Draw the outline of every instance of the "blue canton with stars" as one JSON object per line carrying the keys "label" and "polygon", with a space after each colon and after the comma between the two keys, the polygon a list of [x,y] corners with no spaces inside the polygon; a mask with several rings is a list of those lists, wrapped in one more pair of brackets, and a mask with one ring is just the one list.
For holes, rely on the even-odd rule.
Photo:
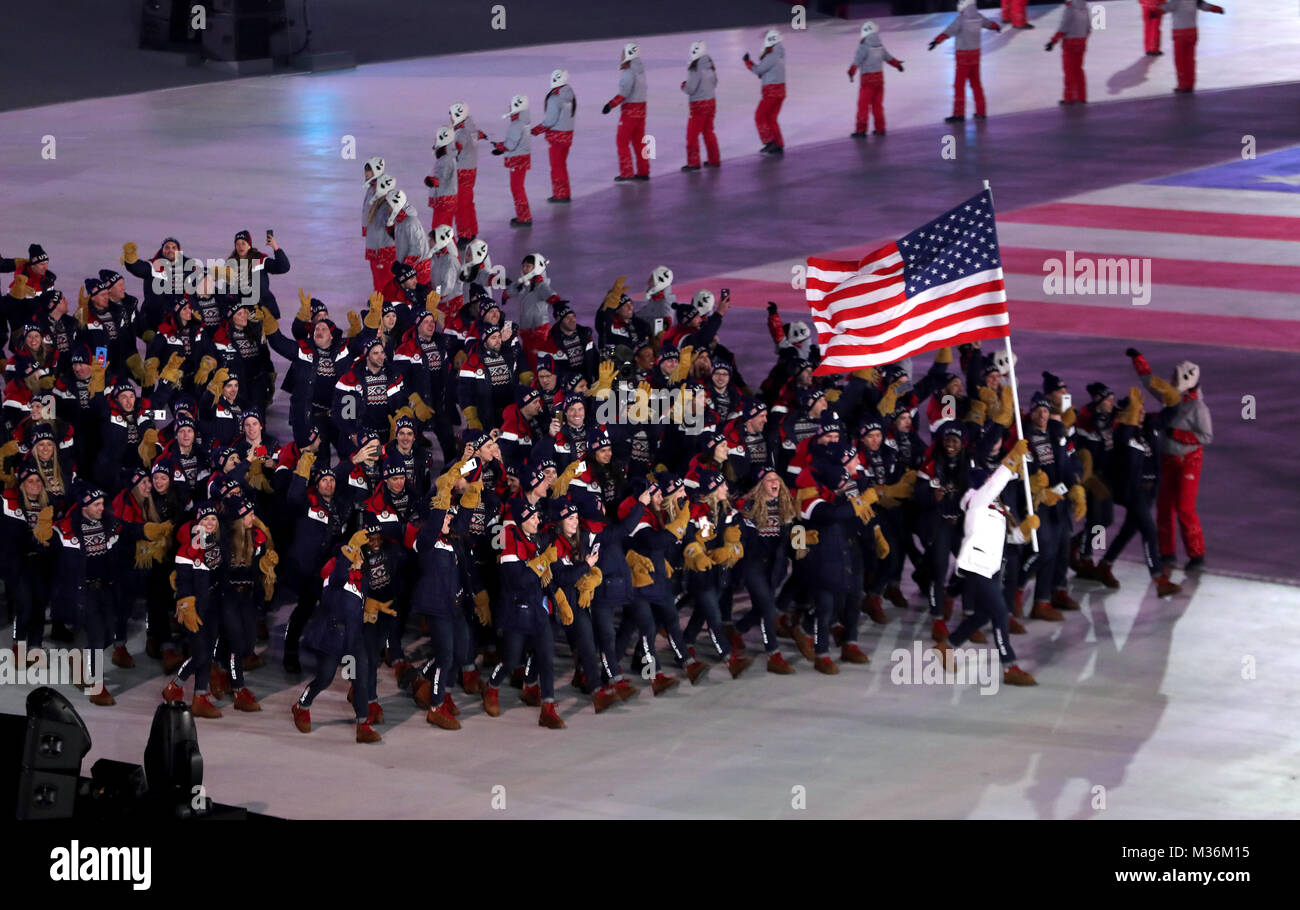
{"label": "blue canton with stars", "polygon": [[990,190],[986,190],[900,239],[897,244],[904,261],[904,275],[907,297],[1001,266]]}

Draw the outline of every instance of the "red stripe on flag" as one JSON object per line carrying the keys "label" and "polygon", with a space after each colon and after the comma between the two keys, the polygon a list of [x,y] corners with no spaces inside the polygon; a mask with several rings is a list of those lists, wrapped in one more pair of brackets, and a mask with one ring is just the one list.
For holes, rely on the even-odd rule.
{"label": "red stripe on flag", "polygon": [[1021,223],[1211,236],[1295,241],[1300,238],[1300,218],[1283,216],[1241,214],[1071,203],[1052,203],[998,215],[999,222]]}
{"label": "red stripe on flag", "polygon": [[[1008,310],[1003,302],[992,302],[963,310],[928,322],[910,331],[896,335],[884,341],[872,342],[867,340],[880,334],[860,335],[843,334],[835,336],[825,353],[833,352],[839,356],[854,354],[866,355],[904,346],[920,337],[982,317],[1006,315]],[[949,343],[935,341],[933,347],[942,347]]]}
{"label": "red stripe on flag", "polygon": [[[845,334],[868,333],[874,336],[882,335],[908,320],[925,316],[952,304],[988,293],[998,291],[1006,292],[1004,282],[1000,279],[975,284],[966,285],[931,300],[918,302],[894,319],[876,325],[845,330]],[[901,294],[893,301],[883,301],[858,307],[840,309],[833,313],[827,321],[834,325],[852,319],[873,315],[896,305],[902,298]],[[997,303],[1001,307],[1005,310],[1005,303]]]}

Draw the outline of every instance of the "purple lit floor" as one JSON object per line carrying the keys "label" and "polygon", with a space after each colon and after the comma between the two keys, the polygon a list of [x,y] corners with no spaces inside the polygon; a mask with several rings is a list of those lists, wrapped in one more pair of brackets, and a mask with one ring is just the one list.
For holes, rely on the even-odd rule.
{"label": "purple lit floor", "polygon": [[[1115,593],[1080,584],[1083,611],[1063,624],[1033,623],[1015,642],[1041,686],[978,698],[978,689],[895,685],[889,680],[890,653],[926,633],[919,611],[897,611],[884,629],[866,628],[870,667],[844,667],[836,678],[818,676],[805,661],[791,679],[765,675],[759,665],[736,682],[718,667],[701,686],[651,700],[649,694],[600,718],[567,685],[559,689],[568,731],[537,730],[535,711],[515,707],[512,689],[500,720],[470,707],[459,735],[430,729],[388,677],[380,681],[389,723],[378,748],[353,745],[343,684],[318,699],[311,737],[299,736],[287,717],[297,683],[269,666],[251,677],[266,710],[199,722],[213,798],[288,817],[1295,817],[1297,744],[1284,731],[1296,693],[1295,652],[1300,510],[1294,443],[1300,438],[1300,35],[1290,4],[1260,2],[1251,15],[1205,18],[1200,43],[1203,91],[1191,97],[1172,96],[1171,57],[1138,56],[1137,3],[1105,3],[1109,21],[1087,52],[1093,104],[1061,111],[1058,61],[1040,47],[1057,14],[1036,7],[1040,29],[1001,35],[985,46],[990,120],[958,130],[937,122],[947,111],[952,55],[923,48],[947,17],[900,18],[881,22],[885,43],[908,67],[888,75],[889,136],[848,140],[854,91],[844,77],[857,23],[822,23],[786,40],[792,59],[791,97],[783,114],[789,152],[780,161],[758,158],[751,119],[757,81],[730,63],[724,69],[718,116],[725,165],[715,173],[679,174],[684,106],[675,87],[693,35],[642,40],[651,79],[650,131],[658,137],[652,182],[632,187],[613,184],[612,120],[598,109],[616,86],[612,60],[619,41],[387,63],[339,75],[269,77],[0,114],[0,176],[8,189],[10,221],[0,240],[5,255],[37,239],[51,252],[53,268],[69,282],[115,261],[122,241],[149,249],[166,233],[200,257],[224,255],[234,230],[274,228],[294,264],[274,288],[283,300],[302,285],[338,312],[359,307],[368,279],[359,247],[359,160],[342,160],[343,136],[356,136],[358,159],[384,154],[400,182],[416,198],[434,126],[450,101],[465,98],[487,133],[501,133],[497,111],[513,92],[544,93],[546,73],[564,64],[572,71],[581,109],[572,162],[575,203],[549,207],[544,143],[537,143],[529,182],[536,224],[528,231],[510,231],[505,175],[497,160],[482,154],[478,218],[495,260],[514,270],[524,252],[548,255],[557,289],[588,317],[616,275],[638,289],[654,265],[676,271],[679,298],[697,287],[732,287],[724,338],[756,380],[772,355],[761,311],[776,299],[787,318],[799,318],[791,268],[812,252],[859,251],[899,235],[993,182],[1010,295],[1014,340],[1026,394],[1044,368],[1067,379],[1077,399],[1101,378],[1119,390],[1134,381],[1122,350],[1137,343],[1162,373],[1185,356],[1199,363],[1215,423],[1200,499],[1212,567],[1183,596],[1158,602],[1136,562],[1119,565],[1123,587]],[[1068,251],[1152,259],[1153,296],[1136,308],[1125,296],[1049,297],[1042,288],[1043,260]],[[83,710],[96,744],[92,756],[138,760],[162,681],[133,640],[142,669],[114,672],[108,678],[120,704]],[[706,36],[720,67],[757,43],[759,31]],[[0,687],[0,710],[18,711],[27,687]],[[791,787],[807,787],[807,810],[791,810]],[[43,135],[58,141],[56,160],[38,155]],[[495,785],[506,787],[507,809],[489,805]],[[1253,137],[1258,159],[1242,160],[1243,136]],[[1106,787],[1106,809],[1093,810],[1093,787]],[[1254,419],[1243,417],[1244,396],[1254,396]],[[951,134],[957,157],[939,153]]]}

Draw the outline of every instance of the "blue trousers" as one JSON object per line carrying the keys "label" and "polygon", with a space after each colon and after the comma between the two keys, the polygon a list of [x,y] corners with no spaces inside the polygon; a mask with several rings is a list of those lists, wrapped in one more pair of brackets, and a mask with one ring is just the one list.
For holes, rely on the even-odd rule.
{"label": "blue trousers", "polygon": [[965,643],[973,633],[991,620],[993,626],[994,638],[1002,664],[1008,666],[1015,662],[1016,656],[1010,641],[1009,618],[1000,573],[990,578],[973,573],[964,574],[962,591],[965,617],[950,636],[950,642],[954,647]]}

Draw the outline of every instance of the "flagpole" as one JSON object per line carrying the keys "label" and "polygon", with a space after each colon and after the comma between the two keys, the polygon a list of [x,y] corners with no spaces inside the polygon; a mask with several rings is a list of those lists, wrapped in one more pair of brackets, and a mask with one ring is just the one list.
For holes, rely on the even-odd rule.
{"label": "flagpole", "polygon": [[[1011,344],[1010,333],[1004,338],[1008,365],[1008,380],[1011,386],[1015,424],[1018,439],[1025,439],[1018,395],[1018,387],[1015,371],[1015,362]],[[1021,477],[1026,499],[1026,508],[1029,515],[1034,514],[1032,491],[1030,485],[1028,455],[1022,456]],[[1031,545],[1034,552],[1039,550],[1036,528],[1031,533]],[[990,180],[984,179],[984,187],[992,197]]]}

